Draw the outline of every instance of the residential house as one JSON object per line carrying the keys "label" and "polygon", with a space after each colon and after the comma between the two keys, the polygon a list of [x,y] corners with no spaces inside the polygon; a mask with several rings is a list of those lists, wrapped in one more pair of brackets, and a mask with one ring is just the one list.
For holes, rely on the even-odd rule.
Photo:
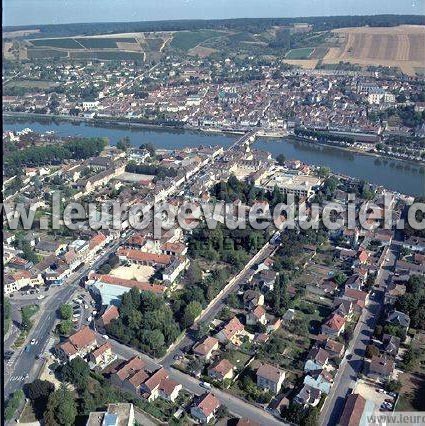
{"label": "residential house", "polygon": [[249,310],[255,309],[257,306],[261,306],[264,305],[264,295],[256,291],[252,290],[248,290],[244,292],[243,296],[243,300],[245,308]]}
{"label": "residential house", "polygon": [[362,309],[364,308],[366,303],[368,299],[368,293],[367,293],[363,291],[350,288],[345,288],[343,296],[343,299],[352,301],[356,304],[355,305]]}
{"label": "residential house", "polygon": [[324,343],[323,347],[327,352],[329,355],[329,359],[335,358],[342,359],[343,356],[345,351],[345,347],[344,344],[329,338],[327,338]]}
{"label": "residential house", "polygon": [[256,374],[257,378],[257,386],[263,389],[267,389],[276,394],[280,391],[283,382],[285,378],[285,372],[278,368],[264,362],[258,369]]}
{"label": "residential house", "polygon": [[394,369],[394,361],[390,358],[384,355],[376,356],[376,355],[372,357],[370,364],[368,376],[377,379],[385,380],[389,378],[392,374]]}
{"label": "residential house", "polygon": [[248,336],[250,339],[250,335],[246,332],[242,323],[235,317],[226,323],[224,327],[216,334],[217,339],[222,343],[225,344],[230,342],[238,347],[242,343],[241,339],[245,336]]}
{"label": "residential house", "polygon": [[344,331],[345,327],[345,318],[340,315],[333,313],[325,322],[321,327],[321,333],[327,335],[325,336],[333,337],[338,336]]}
{"label": "residential house", "polygon": [[386,322],[394,325],[397,325],[403,328],[407,331],[410,325],[410,316],[402,312],[395,310],[388,314],[388,315],[386,319]]}
{"label": "residential house", "polygon": [[89,364],[92,369],[96,368],[102,370],[114,361],[118,357],[112,352],[112,348],[110,342],[106,342],[98,348],[93,351],[89,354]]}
{"label": "residential house", "polygon": [[259,323],[264,325],[267,323],[266,312],[264,308],[265,307],[258,305],[255,309],[251,311],[246,314],[246,324],[249,325],[255,325]]}
{"label": "residential house", "polygon": [[158,390],[158,396],[166,400],[171,402],[175,402],[182,388],[181,384],[171,379],[167,378],[166,379],[162,379],[159,385]]}
{"label": "residential house", "polygon": [[223,381],[225,379],[232,379],[234,375],[234,370],[235,368],[231,362],[226,359],[222,359],[213,366],[208,369],[208,376],[215,380],[219,381]]}
{"label": "residential house", "polygon": [[[138,392],[140,386],[144,381],[148,379],[148,374],[144,370],[146,364],[139,357],[135,356],[134,357],[122,363],[118,367],[111,376],[111,382],[116,386],[123,387],[129,390],[134,392]],[[134,377],[136,380],[128,381]]]}
{"label": "residential house", "polygon": [[347,318],[351,317],[354,312],[354,305],[353,301],[345,299],[337,298],[336,298],[334,302],[334,306],[335,308],[334,313],[335,313],[345,318]]}
{"label": "residential house", "polygon": [[92,351],[98,346],[95,333],[87,326],[85,326],[68,338],[65,342],[60,344],[56,346],[56,351],[58,355],[62,360],[69,361],[77,357],[83,358]]}
{"label": "residential house", "polygon": [[202,343],[199,343],[194,346],[193,350],[194,354],[205,359],[206,361],[210,360],[214,351],[218,351],[219,347],[219,340],[213,337],[209,336],[207,337],[206,337]]}
{"label": "residential house", "polygon": [[327,366],[329,359],[329,355],[327,351],[321,348],[315,348],[315,347],[311,349],[304,367],[304,371],[308,372],[313,371],[321,370]]}
{"label": "residential house", "polygon": [[141,395],[150,401],[155,400],[159,395],[159,387],[162,381],[168,378],[168,374],[164,368],[161,368],[155,372],[141,385],[140,389]]}
{"label": "residential house", "polygon": [[361,279],[359,275],[358,274],[354,274],[348,278],[345,283],[345,288],[360,290],[363,284]]}
{"label": "residential house", "polygon": [[314,407],[317,406],[320,400],[321,396],[321,391],[306,384],[305,383],[302,389],[301,389],[299,393],[295,396],[294,401],[295,402],[303,406],[304,407],[310,406]]}
{"label": "residential house", "polygon": [[215,418],[214,417],[217,410],[220,406],[218,399],[211,393],[204,394],[199,402],[191,408],[191,414],[194,418],[202,423],[208,423]]}
{"label": "residential house", "polygon": [[118,308],[114,305],[109,305],[104,312],[97,321],[97,325],[102,331],[106,331],[106,326],[108,326],[111,322],[111,321],[115,320],[119,318],[119,313]]}
{"label": "residential house", "polygon": [[401,341],[402,340],[398,337],[392,335],[386,334],[384,334],[382,340],[382,345],[381,349],[384,354],[394,357],[398,354],[399,349]]}
{"label": "residential house", "polygon": [[[368,424],[369,420],[367,419],[367,415],[373,414],[373,404],[368,404],[369,402],[362,396],[358,394],[351,394],[347,396],[342,414],[338,423],[339,426],[362,426]],[[371,406],[369,410],[367,409],[367,405]]]}
{"label": "residential house", "polygon": [[315,371],[311,371],[304,379],[304,384],[312,388],[317,389],[322,393],[329,394],[331,387],[333,383],[333,377],[328,371],[324,370],[317,370]]}

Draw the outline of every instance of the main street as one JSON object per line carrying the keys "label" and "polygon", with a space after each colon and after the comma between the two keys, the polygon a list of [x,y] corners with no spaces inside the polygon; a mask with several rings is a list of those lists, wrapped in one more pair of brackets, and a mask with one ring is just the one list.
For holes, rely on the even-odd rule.
{"label": "main street", "polygon": [[[340,365],[330,393],[326,399],[320,417],[320,425],[327,426],[333,426],[337,424],[342,413],[346,397],[354,388],[358,375],[363,370],[365,351],[367,346],[372,338],[378,317],[383,305],[386,286],[397,257],[398,250],[397,246],[393,244],[382,264],[375,283],[375,287],[380,287],[374,291],[374,296],[371,295],[365,308],[354,331],[352,340]],[[348,361],[347,354],[351,357]]]}

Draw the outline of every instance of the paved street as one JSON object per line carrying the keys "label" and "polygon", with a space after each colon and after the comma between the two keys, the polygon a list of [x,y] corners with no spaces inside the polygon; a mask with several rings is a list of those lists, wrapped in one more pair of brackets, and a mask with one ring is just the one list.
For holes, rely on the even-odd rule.
{"label": "paved street", "polygon": [[[20,349],[16,351],[11,360],[5,366],[5,381],[4,392],[6,396],[21,388],[25,382],[31,382],[36,378],[44,360],[38,360],[35,358],[43,353],[53,330],[57,319],[57,309],[63,304],[68,302],[78,288],[80,279],[87,275],[88,271],[96,268],[106,260],[110,253],[114,252],[119,244],[115,243],[100,257],[91,265],[83,269],[72,274],[60,288],[54,289],[52,295],[46,295],[46,299],[42,301],[42,305],[39,316],[30,332],[24,345]],[[37,345],[28,345],[33,338],[37,341]],[[29,348],[29,351],[25,351],[26,344]],[[17,377],[22,379],[16,381]],[[22,302],[18,302],[19,307]],[[24,304],[28,304],[27,300]]]}
{"label": "paved street", "polygon": [[379,272],[376,282],[380,289],[375,291],[375,296],[369,296],[369,302],[364,310],[354,332],[353,338],[346,354],[352,354],[350,360],[344,358],[340,365],[332,387],[323,407],[320,418],[320,424],[324,426],[333,426],[337,424],[342,413],[346,396],[351,392],[355,385],[358,373],[362,371],[365,352],[366,347],[370,340],[374,331],[378,315],[383,305],[384,295],[386,284],[396,260],[397,252],[397,247],[393,244],[387,255],[388,261],[384,260],[382,267]]}

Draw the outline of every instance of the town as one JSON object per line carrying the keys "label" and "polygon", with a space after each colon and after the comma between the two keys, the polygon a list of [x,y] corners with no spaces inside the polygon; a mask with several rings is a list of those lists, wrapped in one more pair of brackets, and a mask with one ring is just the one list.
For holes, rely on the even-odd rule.
{"label": "town", "polygon": [[[242,11],[234,10],[228,1],[216,6],[226,19],[182,19],[196,4],[208,14],[210,0],[174,1],[180,11],[161,5],[161,20],[149,21],[150,1],[130,3],[101,0],[66,2],[53,20],[48,2],[35,1],[4,7],[5,14],[16,14],[3,33],[3,266],[4,424],[115,426],[193,425],[244,426],[359,426],[391,423],[407,412],[425,412],[425,152],[424,19],[413,2],[411,8],[372,10],[358,4],[356,17],[341,4],[325,14],[318,3],[301,0],[289,11],[270,12],[270,18],[248,18],[253,1],[244,0]],[[254,13],[263,15],[258,1]],[[32,16],[34,2],[40,9]]]}
{"label": "town", "polygon": [[[241,132],[260,128],[266,136],[292,135],[304,139],[398,158],[423,161],[425,128],[424,124],[425,98],[422,79],[418,77],[402,76],[386,71],[301,70],[278,60],[263,62],[253,57],[242,60],[183,59],[168,57],[151,67],[127,61],[116,62],[58,63],[41,64],[36,61],[8,67],[4,79],[12,83],[16,76],[30,83],[25,86],[7,86],[3,96],[4,112],[13,115],[32,114],[77,120],[95,120],[100,123],[114,120],[119,122],[214,131]],[[56,82],[42,91],[36,86],[39,80]]]}
{"label": "town", "polygon": [[[40,135],[29,130],[12,136],[23,149],[5,164],[9,176],[3,184],[8,221],[12,220],[14,203],[38,208],[34,230],[11,229],[4,234],[6,317],[6,393],[11,395],[8,406],[11,419],[22,402],[22,383],[28,398],[19,422],[41,414],[56,425],[66,403],[75,417],[88,416],[87,425],[98,424],[113,415],[129,424],[171,424],[222,422],[237,416],[239,424],[308,424],[348,424],[353,413],[360,418],[378,411],[392,411],[397,404],[411,405],[423,382],[410,394],[409,377],[423,366],[424,328],[422,317],[425,239],[410,229],[401,234],[395,229],[285,230],[230,230],[220,226],[213,230],[201,226],[189,232],[174,226],[155,239],[151,225],[140,232],[130,227],[128,212],[121,213],[119,229],[102,229],[104,217],[98,219],[99,230],[93,230],[82,220],[76,229],[42,230],[41,223],[51,209],[53,191],[61,191],[63,200],[102,206],[119,200],[130,205],[142,202],[152,205],[164,201],[177,206],[188,200],[196,203],[225,201],[235,204],[268,203],[272,206],[286,201],[289,194],[307,206],[318,200],[346,205],[349,193],[357,193],[357,210],[364,201],[382,206],[367,220],[383,224],[383,198],[388,197],[395,224],[415,199],[295,161],[273,159],[269,153],[254,148],[255,132],[248,132],[228,148],[208,146],[169,151],[146,144],[135,149],[124,140],[112,147],[103,138],[61,141],[70,154],[54,165],[41,153],[55,141],[55,135]],[[29,157],[35,166],[23,166]]]}

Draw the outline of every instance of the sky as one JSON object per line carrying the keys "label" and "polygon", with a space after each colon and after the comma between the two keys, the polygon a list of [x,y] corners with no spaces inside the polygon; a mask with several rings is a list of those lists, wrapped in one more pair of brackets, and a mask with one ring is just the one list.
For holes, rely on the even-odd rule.
{"label": "sky", "polygon": [[139,21],[183,19],[210,19],[252,17],[281,17],[345,15],[398,14],[425,14],[425,0],[3,0],[3,26],[74,23],[88,22]]}

